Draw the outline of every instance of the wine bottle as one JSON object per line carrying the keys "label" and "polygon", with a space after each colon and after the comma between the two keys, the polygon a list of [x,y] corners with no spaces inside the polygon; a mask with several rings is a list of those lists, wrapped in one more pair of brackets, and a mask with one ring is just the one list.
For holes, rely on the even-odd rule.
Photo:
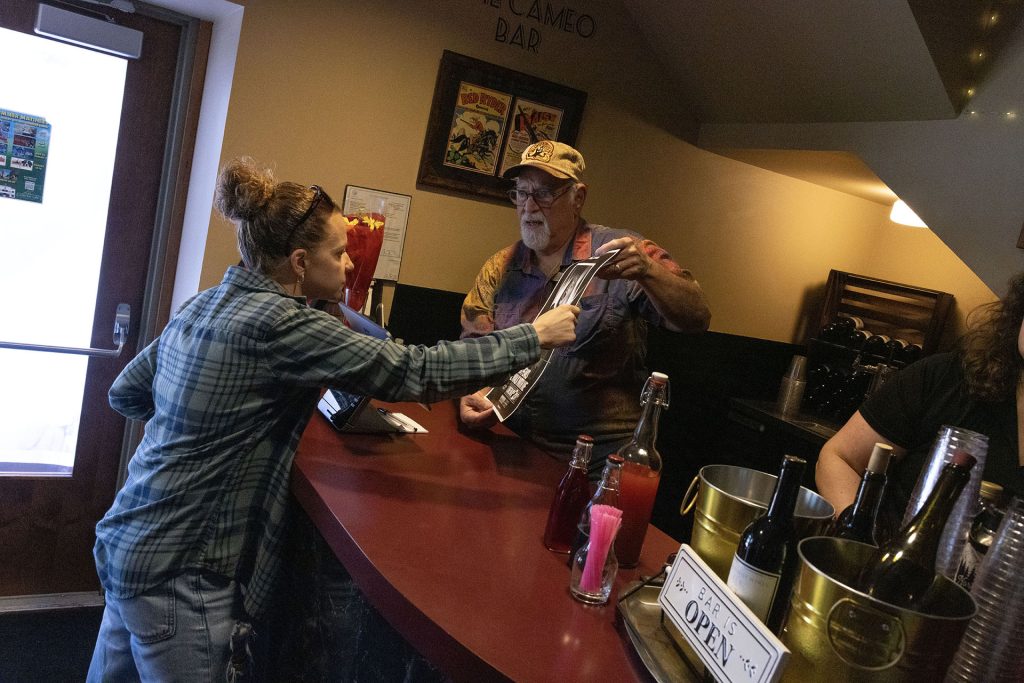
{"label": "wine bottle", "polygon": [[963,451],[956,451],[942,470],[937,482],[920,510],[896,536],[880,548],[862,570],[859,581],[861,591],[879,600],[900,607],[912,609],[921,605],[936,575],[935,565],[939,542],[949,516],[960,494],[970,478],[970,472],[977,459]]}
{"label": "wine bottle", "polygon": [[907,342],[905,340],[898,338],[892,338],[885,344],[885,353],[889,361],[899,360],[908,346]]}
{"label": "wine bottle", "polygon": [[886,357],[888,353],[887,345],[891,339],[887,335],[881,334],[874,334],[864,341],[862,348],[864,353],[880,357]]}
{"label": "wine bottle", "polygon": [[832,368],[826,364],[816,363],[808,370],[807,376],[808,382],[805,392],[803,404],[805,411],[813,413],[817,412],[821,403],[825,400],[829,393],[826,386],[827,378]]}
{"label": "wine bottle", "polygon": [[748,525],[741,536],[726,583],[768,628],[777,633],[781,627],[789,598],[789,586],[793,576],[784,577],[788,554],[792,552],[791,545],[795,537],[794,516],[806,460],[786,454],[767,513]]}
{"label": "wine bottle", "polygon": [[905,364],[910,364],[921,358],[923,353],[922,346],[916,343],[908,343],[906,347],[903,350],[898,359]]}
{"label": "wine bottle", "polygon": [[863,476],[854,502],[839,515],[832,527],[832,535],[878,546],[875,534],[875,521],[887,478],[887,470],[892,453],[892,447],[883,443],[876,443]]}
{"label": "wine bottle", "polygon": [[842,328],[836,322],[832,322],[825,325],[821,330],[818,337],[820,340],[832,343],[837,343],[841,337],[842,333]]}
{"label": "wine bottle", "polygon": [[856,350],[862,349],[867,339],[871,337],[871,333],[867,331],[859,329],[855,329],[848,332],[845,339],[845,345]]}
{"label": "wine bottle", "polygon": [[846,339],[850,332],[855,330],[859,330],[863,328],[863,321],[859,318],[842,314],[840,314],[833,322],[834,329],[839,333],[836,336],[836,340],[841,341]]}
{"label": "wine bottle", "polygon": [[669,407],[669,394],[668,375],[654,371],[646,382],[641,397],[642,412],[632,439],[619,453],[624,459],[620,481],[620,508],[623,512],[621,527],[616,539],[615,551],[621,567],[630,568],[638,564],[647,527],[650,520],[662,470],[662,459],[656,448],[659,415],[662,409]]}
{"label": "wine bottle", "polygon": [[572,559],[589,538],[590,520],[590,512],[594,505],[602,504],[617,508],[619,507],[619,492],[621,472],[623,459],[620,455],[613,453],[608,456],[601,477],[594,495],[584,508],[578,520],[576,537],[569,552],[569,564],[572,565]]}
{"label": "wine bottle", "polygon": [[847,324],[848,328],[857,329],[863,329],[864,325],[862,318],[856,316],[852,316],[848,314],[842,314],[840,318],[849,321]]}
{"label": "wine bottle", "polygon": [[568,470],[558,485],[549,510],[549,514],[544,534],[544,545],[551,551],[562,553],[569,553],[576,531],[576,524],[590,496],[590,486],[587,475],[587,470],[593,446],[593,438],[587,435],[578,435]]}
{"label": "wine bottle", "polygon": [[966,590],[971,590],[976,574],[996,535],[1005,512],[1005,507],[1002,502],[1003,487],[992,482],[982,481],[980,489],[980,512],[973,518],[968,537],[968,541],[964,546],[954,581]]}

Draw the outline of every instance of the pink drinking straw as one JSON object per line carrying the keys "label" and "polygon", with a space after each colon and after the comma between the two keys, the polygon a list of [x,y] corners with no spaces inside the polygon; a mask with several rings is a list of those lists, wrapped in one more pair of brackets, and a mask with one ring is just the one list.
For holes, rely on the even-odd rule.
{"label": "pink drinking straw", "polygon": [[580,588],[585,593],[599,593],[602,587],[602,574],[609,550],[621,523],[622,511],[612,506],[604,505],[594,505],[591,510],[590,546],[581,577]]}

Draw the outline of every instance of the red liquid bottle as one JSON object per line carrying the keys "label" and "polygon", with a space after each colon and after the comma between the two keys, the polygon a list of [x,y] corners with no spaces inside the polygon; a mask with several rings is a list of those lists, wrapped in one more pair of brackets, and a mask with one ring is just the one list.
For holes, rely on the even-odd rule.
{"label": "red liquid bottle", "polygon": [[569,469],[560,482],[551,505],[544,535],[544,545],[551,551],[562,553],[569,553],[577,532],[577,525],[583,510],[591,496],[590,484],[586,473],[593,446],[593,439],[587,435],[579,435],[571,459]]}
{"label": "red liquid bottle", "polygon": [[594,505],[604,505],[619,508],[619,485],[623,460],[616,452],[608,455],[601,479],[593,496],[584,508],[577,525],[577,533],[569,554],[569,563],[571,568],[572,560],[578,550],[588,542],[590,529],[590,512]]}
{"label": "red liquid bottle", "polygon": [[623,512],[621,528],[616,538],[615,551],[621,567],[632,567],[638,564],[646,532],[650,519],[660,479],[662,466],[661,456],[656,449],[658,422],[661,410],[669,405],[668,375],[656,372],[647,381],[641,396],[642,413],[631,441],[619,452],[624,461],[620,481],[619,507]]}

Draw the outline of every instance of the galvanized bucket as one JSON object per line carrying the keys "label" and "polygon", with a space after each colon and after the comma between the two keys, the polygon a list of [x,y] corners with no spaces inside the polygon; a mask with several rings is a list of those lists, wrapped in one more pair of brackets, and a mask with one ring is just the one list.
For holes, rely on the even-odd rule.
{"label": "galvanized bucket", "polygon": [[[726,465],[709,465],[702,467],[685,494],[680,513],[686,515],[696,504],[696,510],[690,544],[696,552],[722,579],[726,581],[741,534],[750,523],[766,511],[776,484],[777,477],[757,470]],[[802,538],[822,534],[834,514],[834,507],[820,495],[802,487],[796,509],[797,538]]]}
{"label": "galvanized bucket", "polygon": [[798,547],[801,565],[781,639],[792,652],[783,677],[784,681],[826,680],[859,682],[932,681],[942,680],[966,628],[977,608],[968,592],[939,574],[932,588],[933,596],[919,611],[904,609],[877,600],[851,587],[875,548],[858,542],[828,537],[815,537],[802,540]]}

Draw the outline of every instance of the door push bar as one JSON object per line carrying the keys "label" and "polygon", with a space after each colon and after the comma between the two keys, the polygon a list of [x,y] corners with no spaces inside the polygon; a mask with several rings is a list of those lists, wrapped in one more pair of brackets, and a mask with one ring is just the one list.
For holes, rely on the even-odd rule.
{"label": "door push bar", "polygon": [[131,310],[129,304],[121,303],[117,306],[114,324],[113,337],[113,343],[117,345],[117,349],[102,349],[39,345],[0,341],[0,348],[19,350],[84,355],[94,357],[115,358],[120,355],[127,340],[129,331]]}

